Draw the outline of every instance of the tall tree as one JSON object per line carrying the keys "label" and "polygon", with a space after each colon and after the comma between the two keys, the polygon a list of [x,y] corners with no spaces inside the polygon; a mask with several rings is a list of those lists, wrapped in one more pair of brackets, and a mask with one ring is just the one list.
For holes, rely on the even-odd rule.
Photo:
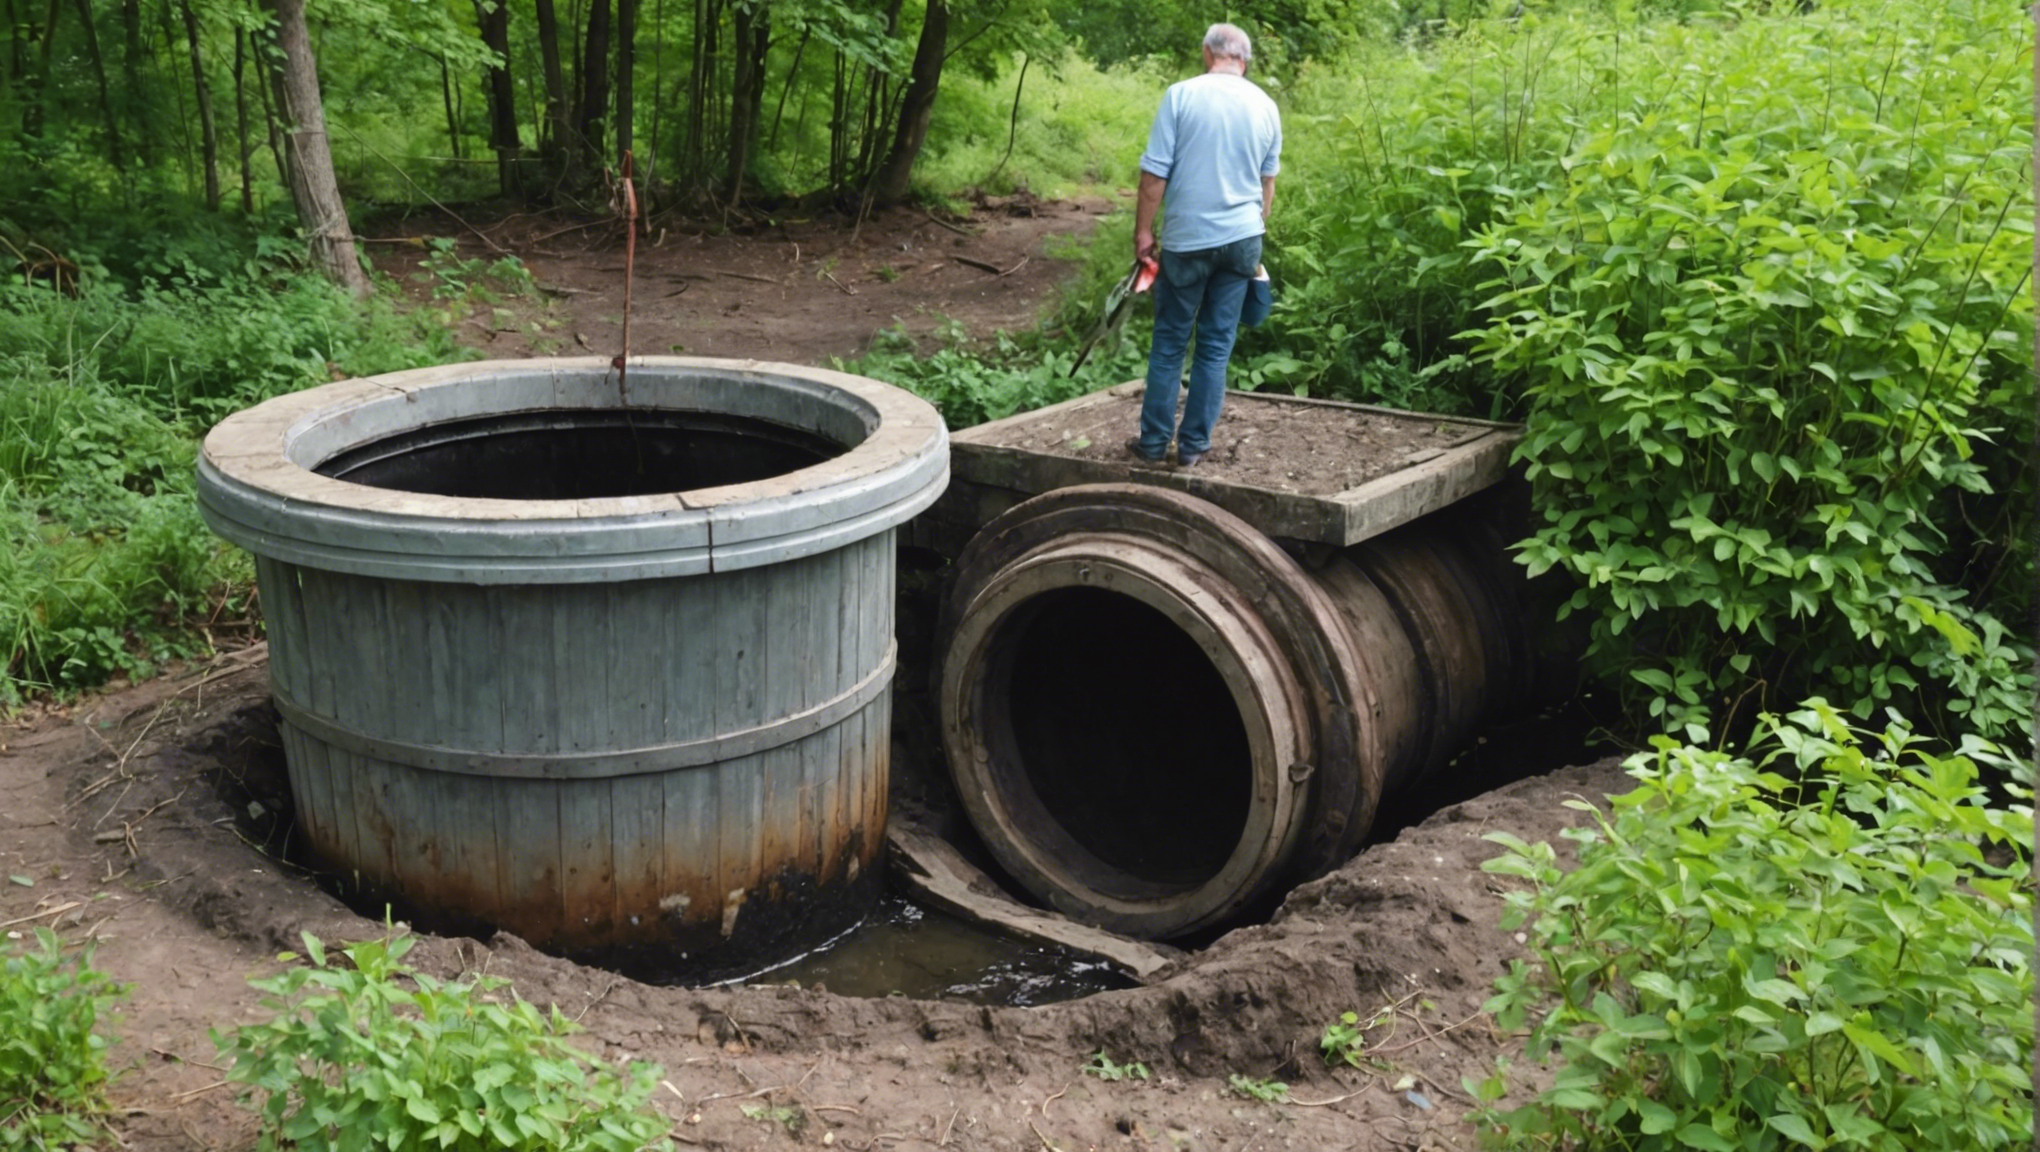
{"label": "tall tree", "polygon": [[288,121],[286,154],[288,179],[299,219],[306,232],[315,262],[329,278],[356,296],[366,296],[370,288],[359,264],[352,233],[333,169],[316,66],[305,18],[305,0],[271,0],[282,61],[277,77],[280,102]]}
{"label": "tall tree", "polygon": [[725,202],[734,203],[741,198],[759,129],[766,82],[766,68],[771,42],[771,8],[762,0],[739,0],[732,7],[734,36],[732,92],[725,191]]}
{"label": "tall tree", "polygon": [[517,190],[516,163],[520,146],[514,78],[510,70],[509,16],[508,0],[474,0],[482,40],[497,58],[488,66],[486,91],[490,122],[490,143],[498,160],[499,190],[504,196],[513,196]]}
{"label": "tall tree", "polygon": [[639,0],[618,0],[616,33],[617,43],[617,67],[615,101],[616,148],[619,155],[632,150],[634,145],[635,80],[637,19]]}
{"label": "tall tree", "polygon": [[611,42],[611,0],[592,0],[588,10],[581,77],[581,85],[575,119],[577,154],[582,170],[592,173],[599,172],[604,156],[604,119],[608,109],[610,90],[609,58]]}
{"label": "tall tree", "polygon": [[196,104],[200,121],[202,155],[206,200],[209,207],[217,212],[221,201],[219,162],[219,144],[210,91],[204,68],[200,29],[196,13],[188,0],[179,0],[179,8],[186,33]]}
{"label": "tall tree", "polygon": [[873,176],[870,195],[874,204],[887,207],[901,202],[907,194],[912,167],[926,139],[946,57],[950,13],[946,0],[929,0],[889,150]]}

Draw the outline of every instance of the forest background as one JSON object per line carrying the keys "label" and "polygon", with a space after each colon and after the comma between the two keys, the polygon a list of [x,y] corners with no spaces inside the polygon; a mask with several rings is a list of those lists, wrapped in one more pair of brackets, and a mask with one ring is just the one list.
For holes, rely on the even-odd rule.
{"label": "forest background", "polygon": [[[1064,195],[1128,185],[1159,89],[1192,70],[1202,27],[1222,16],[1256,36],[1255,76],[1283,105],[1288,143],[1267,260],[1282,293],[1269,323],[1242,336],[1234,385],[1522,422],[1533,522],[1515,550],[1530,573],[1565,582],[1560,613],[1586,633],[1582,682],[1618,702],[1620,735],[1655,747],[1655,767],[1564,877],[1544,845],[1504,845],[1541,963],[1512,972],[1492,1008],[1570,1064],[1534,1109],[1496,1122],[1521,1136],[1702,1147],[2006,1147],[2031,1135],[2030,798],[2034,680],[2033,24],[2014,0],[1269,0],[1214,10],[1173,0],[470,0],[0,0],[0,661],[0,707],[208,653],[228,621],[252,624],[249,562],[207,533],[192,500],[195,443],[211,422],[267,396],[339,378],[464,358],[449,317],[474,300],[535,290],[516,260],[467,259],[445,241],[422,264],[433,304],[419,308],[357,257],[350,225],[414,212],[611,214],[626,153],[648,217],[737,230],[785,216],[943,210],[972,194]],[[1085,319],[1127,262],[1131,220],[1122,212],[1099,227],[1062,304],[1030,328],[928,348],[887,336],[847,366],[927,394],[959,428],[1139,375],[1140,332],[1074,369]]]}
{"label": "forest background", "polygon": [[[1283,296],[1269,324],[1243,337],[1234,385],[1524,421],[1538,521],[1518,551],[1531,572],[1568,572],[1593,645],[1587,672],[1622,700],[1629,732],[1747,733],[1755,715],[1819,694],[1865,721],[1892,709],[1946,740],[2027,732],[2032,694],[2031,20],[2010,0],[1767,3],[1762,0],[1284,1],[1228,9],[1256,35],[1255,75],[1285,106],[1287,169],[1268,254]],[[0,701],[87,686],[207,647],[203,621],[235,616],[248,591],[246,564],[203,532],[189,499],[194,438],[227,411],[315,381],[461,357],[443,324],[366,285],[352,249],[332,260],[348,223],[426,207],[607,213],[626,151],[649,218],[673,213],[731,228],[793,212],[859,214],[985,192],[1067,193],[1129,182],[1158,89],[1188,71],[1208,12],[1195,4],[1034,0],[587,0],[502,3],[171,0],[7,0],[7,43],[0,55],[0,236],[10,251],[0,324],[0,531]],[[958,427],[1140,374],[1137,337],[1069,374],[1085,312],[1121,269],[1129,220],[1108,219],[1059,312],[987,344],[926,350],[882,339],[856,367],[931,395]],[[430,261],[441,295],[530,289],[514,261],[463,261],[447,243]]]}

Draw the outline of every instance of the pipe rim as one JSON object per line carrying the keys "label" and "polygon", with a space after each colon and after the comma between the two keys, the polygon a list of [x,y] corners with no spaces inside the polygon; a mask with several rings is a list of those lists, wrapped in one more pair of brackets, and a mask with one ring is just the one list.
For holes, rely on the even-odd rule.
{"label": "pipe rim", "polygon": [[[1257,895],[1283,864],[1300,830],[1307,805],[1288,766],[1310,760],[1308,717],[1299,714],[1301,693],[1267,629],[1252,617],[1233,619],[1173,587],[1171,576],[1202,585],[1219,577],[1194,557],[1134,536],[1111,540],[1123,553],[1108,556],[1106,546],[1048,548],[1005,570],[975,596],[943,667],[943,708],[962,710],[944,721],[962,799],[982,837],[1002,866],[1039,898],[1081,917],[1145,935],[1179,934],[1220,921]],[[987,667],[1000,660],[1017,612],[1042,595],[1084,586],[1125,596],[1157,610],[1196,641],[1225,683],[1245,728],[1250,751],[1248,809],[1239,835],[1223,864],[1199,884],[1170,885],[1143,878],[1101,859],[1081,845],[1046,808],[1009,748],[987,747],[981,740],[961,749],[966,729],[1001,744],[1011,738],[1004,725],[986,723],[1006,710],[987,706],[987,695],[1000,686]],[[1022,825],[1044,830],[1030,837],[1017,831]]]}
{"label": "pipe rim", "polygon": [[[591,582],[689,575],[759,566],[817,554],[895,527],[933,503],[948,482],[947,430],[933,405],[895,386],[841,372],[764,361],[645,356],[628,361],[629,404],[621,404],[610,361],[586,358],[472,362],[349,380],[274,398],[222,420],[206,437],[198,466],[200,511],[215,532],[250,551],[311,567],[385,577],[477,583]],[[710,412],[794,424],[845,449],[828,460],[763,480],[672,493],[556,500],[520,500],[432,495],[380,488],[319,475],[319,464],[375,440],[443,421],[528,411],[625,408]]]}

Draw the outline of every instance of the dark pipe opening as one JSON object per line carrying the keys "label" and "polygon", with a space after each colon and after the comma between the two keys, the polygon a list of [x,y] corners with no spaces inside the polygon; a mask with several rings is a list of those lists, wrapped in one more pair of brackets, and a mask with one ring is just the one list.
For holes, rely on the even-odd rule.
{"label": "dark pipe opening", "polygon": [[528,500],[584,499],[679,492],[763,480],[841,456],[848,448],[806,431],[757,419],[714,413],[619,408],[615,409],[563,409],[506,414],[428,425],[354,447],[315,466],[320,475],[375,487],[440,496]]}
{"label": "dark pipe opening", "polygon": [[[1069,587],[1032,598],[1001,629],[982,698],[997,714],[988,727],[1011,741],[1011,756],[995,756],[995,763],[1015,764],[1047,817],[1104,869],[1087,878],[1097,890],[1131,897],[1196,887],[1218,874],[1241,838],[1251,795],[1251,757],[1244,720],[1221,674],[1191,636],[1155,608],[1123,594]],[[1065,860],[1065,866],[1082,867],[1087,861]]]}

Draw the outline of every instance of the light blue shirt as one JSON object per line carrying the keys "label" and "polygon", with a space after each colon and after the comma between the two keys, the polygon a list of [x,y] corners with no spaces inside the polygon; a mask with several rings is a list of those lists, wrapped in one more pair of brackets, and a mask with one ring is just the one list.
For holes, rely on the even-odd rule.
{"label": "light blue shirt", "polygon": [[1141,170],[1167,180],[1158,245],[1166,251],[1186,252],[1213,248],[1265,232],[1261,178],[1277,175],[1282,138],[1279,113],[1273,101],[1256,85],[1241,75],[1210,72],[1172,85],[1164,95],[1139,164]]}

